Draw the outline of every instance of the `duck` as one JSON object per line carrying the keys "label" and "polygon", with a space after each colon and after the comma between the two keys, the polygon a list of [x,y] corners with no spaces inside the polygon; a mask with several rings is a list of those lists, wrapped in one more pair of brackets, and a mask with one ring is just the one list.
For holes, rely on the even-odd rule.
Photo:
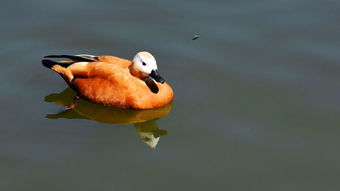
{"label": "duck", "polygon": [[[137,53],[131,61],[127,59],[114,56],[97,56],[85,54],[73,55],[51,55],[45,56],[42,60],[43,65],[59,74],[73,90],[75,90],[79,96],[94,103],[121,108],[142,109],[151,109],[161,107],[170,103],[174,97],[174,93],[171,87],[158,72],[157,62],[150,52],[143,51]],[[67,60],[53,61],[57,58],[60,59],[69,59]]]}

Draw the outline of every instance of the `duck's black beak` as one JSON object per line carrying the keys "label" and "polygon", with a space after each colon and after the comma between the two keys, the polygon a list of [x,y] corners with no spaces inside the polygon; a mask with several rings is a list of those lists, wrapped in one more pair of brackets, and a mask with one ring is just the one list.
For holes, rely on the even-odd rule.
{"label": "duck's black beak", "polygon": [[150,77],[151,77],[157,82],[163,83],[166,81],[159,75],[158,70],[152,70],[151,75],[150,73]]}

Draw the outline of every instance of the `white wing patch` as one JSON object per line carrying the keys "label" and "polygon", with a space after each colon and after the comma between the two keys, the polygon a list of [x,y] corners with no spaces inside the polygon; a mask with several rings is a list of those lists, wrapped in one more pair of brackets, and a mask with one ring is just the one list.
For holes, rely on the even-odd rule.
{"label": "white wing patch", "polygon": [[79,55],[74,55],[76,56],[91,60],[96,61],[97,60],[96,57],[98,56],[86,54],[77,54]]}

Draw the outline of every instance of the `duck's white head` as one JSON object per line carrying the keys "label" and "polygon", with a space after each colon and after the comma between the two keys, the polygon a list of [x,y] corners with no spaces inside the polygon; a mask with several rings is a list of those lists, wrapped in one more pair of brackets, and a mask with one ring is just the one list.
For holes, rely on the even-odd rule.
{"label": "duck's white head", "polygon": [[132,70],[133,74],[139,77],[143,77],[142,78],[150,76],[151,77],[156,81],[162,83],[164,83],[165,80],[159,75],[156,61],[155,58],[148,52],[144,51],[136,54],[137,55],[133,58],[132,65]]}

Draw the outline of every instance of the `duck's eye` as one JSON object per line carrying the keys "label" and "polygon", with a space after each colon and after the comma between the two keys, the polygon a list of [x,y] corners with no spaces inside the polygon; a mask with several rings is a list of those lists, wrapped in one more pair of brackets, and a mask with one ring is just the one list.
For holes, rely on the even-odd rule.
{"label": "duck's eye", "polygon": [[145,66],[146,66],[146,63],[142,62],[142,65]]}

